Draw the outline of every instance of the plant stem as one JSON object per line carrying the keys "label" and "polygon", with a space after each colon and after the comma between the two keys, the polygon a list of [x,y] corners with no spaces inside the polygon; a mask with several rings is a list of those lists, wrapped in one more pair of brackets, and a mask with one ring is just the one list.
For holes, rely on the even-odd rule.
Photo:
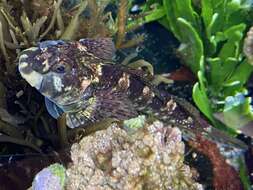
{"label": "plant stem", "polygon": [[62,149],[67,147],[69,145],[67,135],[67,130],[66,119],[66,115],[65,113],[57,120],[58,134],[59,134],[60,146]]}

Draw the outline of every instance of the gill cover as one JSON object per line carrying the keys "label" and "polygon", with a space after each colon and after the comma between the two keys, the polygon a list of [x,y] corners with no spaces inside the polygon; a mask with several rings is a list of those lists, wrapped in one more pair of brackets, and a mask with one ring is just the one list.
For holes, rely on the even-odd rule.
{"label": "gill cover", "polygon": [[[49,40],[38,43],[37,47],[32,47],[22,51],[19,57],[19,62],[18,69],[21,75],[31,86],[36,88],[42,94],[45,96],[45,103],[48,111],[54,118],[58,118],[63,112],[62,105],[57,103],[66,101],[60,101],[66,98],[65,94],[58,87],[71,89],[71,92],[75,91],[75,96],[72,96],[72,94],[68,93],[69,97],[68,101],[74,102],[79,100],[81,95],[78,90],[81,92],[84,89],[80,89],[76,81],[82,76],[76,76],[81,74],[75,70],[82,70],[83,65],[89,67],[89,65],[95,63],[100,64],[104,61],[111,61],[115,53],[115,49],[114,44],[111,38],[101,38],[99,39],[82,39],[76,42],[57,40]],[[70,69],[74,68],[75,71],[68,73],[68,77],[65,73],[58,74],[53,71],[54,66],[63,60],[67,60],[65,64],[69,64]],[[78,61],[80,57],[84,58],[85,62]],[[71,65],[69,61],[72,61]]]}

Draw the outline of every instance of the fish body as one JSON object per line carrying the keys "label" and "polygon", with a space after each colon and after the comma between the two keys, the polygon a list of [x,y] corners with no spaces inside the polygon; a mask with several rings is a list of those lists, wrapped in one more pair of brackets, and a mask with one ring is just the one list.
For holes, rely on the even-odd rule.
{"label": "fish body", "polygon": [[62,113],[66,112],[67,125],[72,128],[84,126],[109,118],[124,120],[134,118],[140,115],[149,115],[169,124],[179,127],[188,133],[193,134],[197,132],[206,133],[210,130],[210,125],[195,113],[187,103],[176,98],[165,91],[159,90],[151,84],[152,77],[139,70],[134,70],[118,64],[113,64],[112,58],[115,52],[113,41],[107,37],[102,39],[82,39],[78,41],[71,42],[65,41],[47,41],[40,43],[37,47],[33,47],[23,51],[20,55],[19,60],[19,70],[22,76],[29,84],[37,89],[42,94],[46,97],[46,106],[51,109],[50,114],[56,118]]}
{"label": "fish body", "polygon": [[33,47],[23,51],[20,56],[19,61],[19,70],[23,78],[47,98],[46,103],[47,107],[56,110],[50,114],[57,118],[62,111],[67,113],[67,123],[71,128],[82,126],[108,118],[113,118],[123,120],[132,118],[142,114],[149,114],[158,117],[162,116],[163,120],[178,123],[192,125],[189,115],[180,108],[167,92],[157,92],[151,83],[143,80],[144,72],[134,70],[121,65],[112,64],[112,59],[115,49],[111,39],[84,39],[75,42],[53,41],[47,41],[40,43],[37,47]]}

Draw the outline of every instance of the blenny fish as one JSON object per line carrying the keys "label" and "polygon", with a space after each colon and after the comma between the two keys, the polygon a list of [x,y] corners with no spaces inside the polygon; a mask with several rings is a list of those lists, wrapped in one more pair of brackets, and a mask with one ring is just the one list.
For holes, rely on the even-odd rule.
{"label": "blenny fish", "polygon": [[[152,76],[147,76],[142,70],[135,70],[119,64],[113,64],[113,57],[115,53],[114,42],[109,38],[102,38],[100,39],[82,39],[78,41],[46,41],[39,43],[37,47],[33,47],[25,50],[20,54],[18,67],[22,77],[32,86],[36,88],[40,93],[46,97],[46,104],[51,115],[57,119],[64,111],[66,114],[67,125],[72,128],[79,127],[84,127],[107,118],[111,118],[119,120],[124,120],[137,117],[139,115],[146,115],[154,117],[164,122],[181,128],[188,132],[197,131],[207,134],[210,126],[205,120],[200,117],[193,117],[193,112],[178,99],[168,93],[167,91],[158,89],[151,83]],[[209,126],[205,130],[205,126]]]}

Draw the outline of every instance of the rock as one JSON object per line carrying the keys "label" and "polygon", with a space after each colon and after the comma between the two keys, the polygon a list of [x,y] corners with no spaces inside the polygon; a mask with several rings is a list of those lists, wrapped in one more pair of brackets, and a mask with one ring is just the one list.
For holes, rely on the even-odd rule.
{"label": "rock", "polygon": [[53,164],[46,168],[45,168],[38,173],[35,177],[33,181],[32,187],[29,189],[34,190],[62,190],[65,182],[65,169],[62,165],[58,164]]}
{"label": "rock", "polygon": [[194,190],[203,189],[202,185],[197,183],[192,179],[192,175],[189,167],[183,163],[184,159],[184,144],[181,139],[181,132],[176,128],[166,127],[160,122],[154,122],[153,124],[140,129],[134,133],[129,134],[124,130],[115,125],[113,125],[105,130],[97,132],[82,139],[78,144],[74,144],[71,149],[71,155],[73,162],[68,168],[66,172],[67,178],[65,188],[69,190],[78,189],[82,190],[101,189],[105,189],[136,190],[141,189],[150,190],[161,189],[186,190],[184,189]]}

